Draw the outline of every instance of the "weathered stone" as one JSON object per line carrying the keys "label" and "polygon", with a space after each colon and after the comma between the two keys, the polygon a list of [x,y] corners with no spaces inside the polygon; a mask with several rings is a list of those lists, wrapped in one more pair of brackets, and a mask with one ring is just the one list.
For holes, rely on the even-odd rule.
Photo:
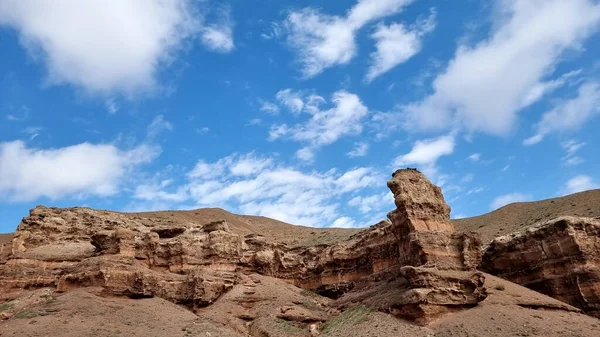
{"label": "weathered stone", "polygon": [[550,296],[580,308],[588,314],[600,318],[600,219],[573,217],[562,217],[539,224],[519,232],[497,238],[493,241],[484,253],[481,268],[490,273]]}
{"label": "weathered stone", "polygon": [[416,266],[427,265],[445,269],[475,269],[480,261],[481,241],[476,233],[462,233],[456,232],[450,220],[450,208],[445,202],[440,188],[434,185],[421,173],[414,169],[403,169],[395,171],[388,185],[393,194],[397,208],[389,213],[388,217],[392,223],[391,231],[396,237],[400,251],[399,256],[399,264]]}
{"label": "weathered stone", "polygon": [[337,300],[337,304],[342,306],[355,305],[363,305],[392,314],[400,318],[409,320],[421,325],[425,325],[445,314],[475,306],[487,298],[487,291],[484,286],[485,276],[479,272],[450,270],[441,270],[433,268],[405,266],[387,273],[379,279],[371,282],[367,282],[357,287]]}
{"label": "weathered stone", "polygon": [[[415,170],[398,170],[388,184],[393,194],[397,208],[390,213],[391,222],[383,221],[337,244],[293,247],[271,241],[259,234],[239,235],[224,219],[203,223],[175,223],[171,221],[82,208],[65,209],[37,207],[22,221],[12,242],[12,253],[0,267],[0,290],[52,286],[63,292],[78,287],[101,287],[106,294],[134,297],[158,297],[195,307],[209,305],[234,286],[244,274],[258,273],[274,277],[303,288],[312,290],[331,298],[337,298],[367,282],[384,279],[383,275],[404,266],[423,266],[462,270],[471,268],[479,263],[479,242],[476,237],[455,231],[449,219],[450,209],[444,200],[440,189]],[[473,289],[451,289],[444,293],[438,285],[424,283],[416,287],[418,279],[407,271],[399,276],[414,286],[406,295],[406,303],[396,302],[397,306],[425,308],[412,300],[429,302],[429,308],[460,306],[476,303]],[[321,321],[295,310],[283,319],[307,321]]]}

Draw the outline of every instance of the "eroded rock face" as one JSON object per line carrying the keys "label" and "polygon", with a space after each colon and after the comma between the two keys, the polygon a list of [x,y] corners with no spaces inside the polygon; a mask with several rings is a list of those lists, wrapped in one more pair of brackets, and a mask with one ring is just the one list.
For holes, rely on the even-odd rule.
{"label": "eroded rock face", "polygon": [[389,213],[388,217],[392,222],[392,231],[397,239],[400,251],[400,265],[410,265],[415,266],[428,265],[443,269],[475,269],[480,261],[481,242],[477,233],[466,233],[456,232],[450,220],[450,208],[445,202],[440,188],[434,185],[419,171],[412,169],[402,169],[395,172],[387,184],[394,196],[395,203],[397,208]]}
{"label": "eroded rock face", "polygon": [[463,287],[468,281],[456,281],[445,293],[435,279],[441,279],[434,268],[449,270],[469,270],[478,264],[480,244],[475,236],[455,231],[449,219],[450,209],[444,200],[440,189],[415,170],[398,170],[388,184],[394,196],[397,209],[389,213],[390,221],[383,221],[337,244],[294,247],[272,242],[258,233],[243,236],[233,231],[227,221],[219,220],[205,223],[181,222],[82,208],[64,209],[37,207],[20,223],[7,256],[3,249],[0,264],[0,291],[29,288],[53,287],[62,292],[81,287],[101,287],[104,293],[135,298],[156,296],[195,308],[209,305],[231,289],[246,275],[256,273],[277,278],[306,289],[310,289],[331,298],[337,298],[358,286],[386,279],[385,275],[404,266],[424,266],[416,272],[403,268],[399,277],[410,284],[403,300],[396,302],[395,308],[409,308],[421,312],[414,317],[435,317],[445,307],[459,308],[477,303],[485,297],[478,287]]}
{"label": "eroded rock face", "polygon": [[343,306],[351,304],[358,304],[365,305],[401,318],[415,322],[421,325],[425,325],[439,317],[449,313],[472,307],[487,298],[487,290],[484,286],[485,277],[481,272],[449,270],[441,270],[434,268],[405,266],[382,275],[381,280],[365,283],[337,300],[337,304]]}
{"label": "eroded rock face", "polygon": [[590,315],[600,318],[600,219],[573,217],[560,217],[550,221],[536,225],[526,230],[497,238],[493,240],[483,257],[481,268],[490,273],[563,301],[579,308]]}

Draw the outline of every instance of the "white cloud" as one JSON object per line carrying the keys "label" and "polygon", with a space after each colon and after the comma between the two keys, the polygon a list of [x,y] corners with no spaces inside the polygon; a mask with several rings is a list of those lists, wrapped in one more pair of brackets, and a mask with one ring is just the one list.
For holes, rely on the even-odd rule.
{"label": "white cloud", "polygon": [[481,155],[478,153],[475,153],[471,154],[468,158],[469,160],[473,162],[477,162],[481,159]]}
{"label": "white cloud", "polygon": [[261,37],[266,40],[275,39],[279,38],[281,36],[282,32],[282,28],[280,24],[276,22],[271,22],[269,28],[267,32],[261,33]]}
{"label": "white cloud", "polygon": [[279,102],[293,113],[298,115],[304,108],[304,102],[302,98],[302,94],[299,92],[295,92],[291,89],[288,88],[280,91],[276,94],[276,98]]}
{"label": "white cloud", "polygon": [[173,128],[172,124],[166,120],[165,119],[163,115],[159,115],[155,117],[151,123],[147,128],[147,134],[149,138],[151,138],[155,137],[161,133],[165,131],[171,131]]}
{"label": "white cloud", "polygon": [[116,194],[127,173],[139,165],[153,160],[159,153],[159,149],[142,145],[130,150],[125,151],[109,144],[92,144],[86,143],[55,149],[46,149],[30,148],[20,141],[0,143],[0,196],[7,201],[17,202],[22,201],[31,201],[43,197],[54,199],[89,195],[100,196],[108,196]]}
{"label": "white cloud", "polygon": [[289,128],[286,124],[282,124],[280,125],[274,125],[270,128],[268,140],[272,141],[280,138],[284,136],[288,133],[290,129]]}
{"label": "white cloud", "polygon": [[[166,192],[163,189],[167,186],[163,184],[141,184],[136,187],[133,197],[137,199],[144,200],[158,201],[173,202],[180,202],[184,201],[189,198],[184,188],[180,188],[176,191],[172,193]],[[163,211],[166,207],[162,209]]]}
{"label": "white cloud", "polygon": [[524,141],[524,145],[532,145],[540,142],[548,133],[556,132],[578,130],[584,123],[595,115],[600,113],[600,85],[595,82],[587,82],[579,86],[578,95],[571,99],[560,102],[554,108],[543,115],[541,121],[536,125],[537,133]]}
{"label": "white cloud", "polygon": [[533,86],[528,92],[523,99],[521,106],[524,107],[528,106],[538,101],[542,97],[555,90],[563,86],[568,82],[570,82],[582,72],[580,68],[579,70],[572,71],[565,74],[554,80],[550,80],[545,82],[541,82]]}
{"label": "white cloud", "polygon": [[172,62],[186,40],[190,39],[201,27],[191,0],[140,0],[114,1],[108,5],[104,0],[66,1],[5,0],[0,3],[0,25],[10,26],[18,32],[21,43],[35,60],[41,61],[47,69],[47,80],[49,84],[71,84],[88,92],[106,94],[116,93],[131,94],[153,89],[157,85],[156,74],[162,67]]}
{"label": "white cloud", "polygon": [[31,141],[37,137],[44,129],[43,127],[30,126],[22,130],[22,133],[29,135],[29,140]]}
{"label": "white cloud", "polygon": [[196,133],[201,134],[205,134],[209,132],[211,130],[207,127],[200,127],[195,129]]}
{"label": "white cloud", "polygon": [[212,163],[200,161],[190,173],[186,187],[190,197],[197,206],[227,206],[242,213],[266,216],[296,224],[316,226],[326,226],[340,216],[340,198],[347,194],[379,187],[385,186],[385,178],[371,168],[361,167],[338,173],[334,170],[323,172],[302,172],[295,168],[277,163],[274,159],[248,154],[228,156]]}
{"label": "white cloud", "polygon": [[443,174],[439,174],[436,164],[437,161],[440,157],[452,154],[454,152],[455,144],[455,140],[453,135],[448,135],[435,138],[415,141],[410,152],[399,156],[393,160],[392,165],[396,168],[405,166],[414,165],[426,175],[430,179],[434,181],[437,185],[442,186],[446,183],[448,176]]}
{"label": "white cloud", "polygon": [[561,143],[561,147],[566,151],[566,155],[561,158],[564,164],[568,166],[574,166],[583,163],[584,161],[582,158],[576,155],[577,151],[581,148],[587,144],[584,142],[579,142],[573,139],[572,139],[565,142]]}
{"label": "white cloud", "polygon": [[348,12],[346,17],[335,16],[324,14],[313,8],[306,8],[296,11],[292,11],[288,16],[285,22],[285,26],[288,32],[288,44],[297,51],[299,61],[303,66],[302,72],[305,77],[314,77],[325,69],[340,64],[346,64],[356,55],[355,35],[365,24],[399,12],[413,0],[360,0]]}
{"label": "white cloud", "polygon": [[261,107],[260,105],[260,111],[266,112],[267,113],[271,115],[277,115],[279,112],[279,108],[277,105],[267,101],[260,100]]}
{"label": "white cloud", "polygon": [[348,201],[348,205],[355,207],[357,207],[360,212],[364,214],[373,213],[378,213],[383,214],[387,211],[393,209],[393,196],[389,193],[383,193],[369,196],[357,196]]}
{"label": "white cloud", "polygon": [[216,22],[202,28],[201,35],[202,42],[210,49],[217,52],[226,53],[231,52],[235,47],[233,39],[233,30],[234,24],[231,18],[231,8],[228,5],[217,10],[218,19]]}
{"label": "white cloud", "polygon": [[330,227],[333,228],[353,228],[357,227],[357,225],[355,221],[351,218],[345,216],[337,219],[336,219]]}
{"label": "white cloud", "polygon": [[105,101],[105,106],[109,114],[113,115],[114,114],[119,111],[119,107],[114,98],[110,98]]}
{"label": "white cloud", "polygon": [[[169,179],[164,179],[162,175],[152,182],[145,182],[135,189],[134,198],[143,203],[132,202],[129,208],[138,210],[153,209],[157,207],[177,209],[184,205],[188,208],[207,207],[222,207],[235,212],[265,216],[295,224],[323,227],[328,227],[334,223],[338,226],[358,226],[356,220],[343,212],[346,205],[343,201],[346,197],[360,195],[385,186],[385,177],[371,167],[359,167],[340,172],[334,169],[323,172],[314,171],[306,172],[279,162],[274,158],[249,153],[231,155],[212,162],[198,161],[194,168],[184,177],[185,181],[179,184],[173,184],[178,178],[169,173]],[[391,196],[386,204],[393,205]],[[373,205],[373,210],[379,210],[378,205]],[[367,204],[371,198],[365,198]]]}
{"label": "white cloud", "polygon": [[434,164],[440,157],[454,153],[455,141],[453,136],[447,135],[432,139],[420,140],[415,142],[412,149],[409,153],[396,157],[393,165],[397,167],[414,164],[428,166]]}
{"label": "white cloud", "polygon": [[259,158],[252,154],[248,154],[237,158],[236,162],[232,163],[229,168],[230,173],[234,176],[248,176],[256,174],[262,171],[266,168],[272,166],[272,159],[268,158]]}
{"label": "white cloud", "polygon": [[356,135],[362,133],[362,125],[361,120],[368,114],[368,108],[364,106],[360,99],[357,95],[343,91],[337,91],[332,96],[333,107],[326,110],[321,110],[314,104],[310,110],[311,117],[306,122],[289,127],[285,124],[272,126],[269,135],[269,139],[274,140],[283,137],[309,144],[298,155],[299,159],[307,158],[312,159],[313,156],[308,156],[309,152],[312,154],[317,148],[334,143],[343,136]]}
{"label": "white cloud", "polygon": [[468,195],[479,193],[484,191],[486,189],[483,187],[475,187],[477,188],[473,188],[468,191],[467,194]]}
{"label": "white cloud", "polygon": [[523,145],[528,146],[534,145],[537,144],[543,140],[544,136],[540,134],[536,134],[536,135],[530,137],[523,140]]}
{"label": "white cloud", "polygon": [[491,206],[492,209],[497,209],[511,203],[527,201],[531,199],[531,195],[516,192],[512,193],[501,195],[497,197],[492,201]]}
{"label": "white cloud", "polygon": [[505,134],[511,130],[519,110],[524,107],[524,102],[531,104],[542,95],[532,98],[531,89],[547,81],[544,77],[551,75],[556,65],[563,60],[562,56],[565,51],[579,48],[582,42],[596,31],[600,22],[600,5],[591,0],[505,0],[497,2],[500,15],[496,17],[490,37],[472,46],[460,45],[446,69],[433,80],[433,94],[418,102],[399,107],[405,119],[405,127],[412,130],[437,130],[460,127],[464,127],[471,131],[479,131],[494,134]]}
{"label": "white cloud", "polygon": [[295,154],[298,159],[308,162],[312,162],[314,160],[315,154],[313,149],[309,147],[305,147],[300,149]]}
{"label": "white cloud", "polygon": [[356,142],[353,150],[347,153],[347,156],[351,158],[360,157],[364,157],[367,153],[369,148],[369,144],[364,142]]}
{"label": "white cloud", "polygon": [[412,27],[408,28],[401,24],[395,23],[389,25],[379,24],[376,30],[370,37],[376,41],[376,51],[371,54],[371,64],[366,75],[367,82],[371,82],[372,80],[402,63],[407,61],[421,50],[422,45],[421,41],[424,35],[432,31],[435,27],[435,21],[436,13],[433,9],[429,18],[420,22]]}
{"label": "white cloud", "polygon": [[570,194],[584,191],[599,188],[600,186],[595,182],[593,180],[590,176],[584,175],[577,175],[571,179],[567,181],[567,182],[564,188],[564,194]]}

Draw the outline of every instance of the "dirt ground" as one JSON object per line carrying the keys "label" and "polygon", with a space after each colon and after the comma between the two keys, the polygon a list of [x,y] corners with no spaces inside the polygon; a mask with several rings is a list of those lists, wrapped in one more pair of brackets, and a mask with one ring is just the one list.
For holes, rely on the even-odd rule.
{"label": "dirt ground", "polygon": [[599,337],[600,320],[576,312],[574,308],[550,298],[493,276],[487,276],[488,298],[476,307],[445,316],[426,327],[421,327],[387,314],[359,307],[350,308],[343,312],[327,307],[331,300],[272,278],[253,274],[211,305],[194,312],[189,309],[158,298],[134,299],[99,296],[99,288],[86,288],[60,294],[44,289],[12,295],[3,295],[5,302],[0,298],[0,313],[8,311],[13,317],[0,322],[0,336],[39,337],[45,336],[86,337],[144,336],[153,337],[166,336],[239,337],[311,337],[311,325],[317,326],[321,337],[493,337],[516,336]]}
{"label": "dirt ground", "polygon": [[0,245],[7,243],[11,241],[13,237],[13,234],[11,233],[7,234],[0,234]]}
{"label": "dirt ground", "polygon": [[[198,317],[188,310],[165,300],[157,298],[144,299],[110,298],[100,297],[94,294],[94,289],[81,289],[60,295],[54,294],[50,295],[43,291],[37,291],[4,304],[19,307],[14,316],[8,320],[0,321],[0,336],[38,337],[47,336],[80,337],[105,337],[128,336],[152,337],[173,336],[207,336],[240,337],[218,324]],[[25,305],[19,306],[22,301]]]}

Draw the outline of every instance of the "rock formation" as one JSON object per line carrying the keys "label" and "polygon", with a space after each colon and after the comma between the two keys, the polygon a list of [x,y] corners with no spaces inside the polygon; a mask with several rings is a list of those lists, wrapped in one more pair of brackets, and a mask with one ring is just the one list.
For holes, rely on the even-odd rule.
{"label": "rock formation", "polygon": [[[485,299],[484,276],[471,270],[480,262],[480,243],[475,235],[455,232],[449,218],[450,208],[444,201],[441,190],[416,170],[397,170],[388,184],[394,196],[397,209],[389,213],[390,222],[383,221],[337,244],[293,247],[273,242],[258,233],[241,235],[232,230],[226,221],[220,220],[203,223],[174,221],[82,208],[65,209],[36,207],[19,225],[11,246],[11,254],[0,262],[0,291],[30,288],[55,287],[60,293],[83,287],[101,287],[103,294],[126,296],[133,298],[158,297],[196,309],[213,303],[248,275],[255,273],[273,277],[332,298],[338,298],[348,292],[347,299],[363,292],[365,285],[389,284],[390,278],[402,284],[394,292],[394,303],[387,307],[399,316],[424,323],[446,311],[472,306]],[[377,307],[366,299],[362,303]],[[355,288],[361,292],[348,293]],[[295,309],[290,315],[299,315]]]}
{"label": "rock formation", "polygon": [[481,241],[476,233],[468,233],[456,232],[450,220],[450,208],[445,202],[440,188],[434,185],[419,171],[413,169],[397,170],[387,184],[393,194],[395,202],[397,208],[388,214],[388,218],[392,221],[392,231],[397,239],[400,250],[400,265],[410,265],[415,266],[428,265],[443,269],[475,269],[480,261]]}
{"label": "rock formation", "polygon": [[483,270],[511,281],[555,298],[580,308],[590,315],[600,318],[600,219],[573,217],[562,217],[539,224],[519,232],[496,238],[485,252],[481,266]]}

